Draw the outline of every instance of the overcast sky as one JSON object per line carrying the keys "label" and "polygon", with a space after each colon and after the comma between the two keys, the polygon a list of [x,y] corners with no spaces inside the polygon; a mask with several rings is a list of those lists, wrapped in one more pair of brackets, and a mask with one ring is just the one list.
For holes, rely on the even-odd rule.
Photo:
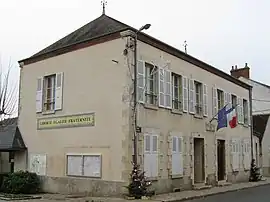
{"label": "overcast sky", "polygon": [[[270,60],[270,28],[268,20],[270,19],[270,0],[264,0],[149,0],[108,0],[106,14],[118,20],[137,28],[141,27],[145,22],[153,24],[147,33],[179,49],[184,50],[183,43],[187,39],[188,47],[188,53],[228,73],[233,65],[237,64],[240,68],[247,62],[251,68],[251,77],[256,80],[270,84],[268,73]],[[100,16],[102,12],[101,0],[0,0],[0,23],[1,27],[0,36],[0,52],[4,61],[11,57],[14,64],[19,60],[28,57],[89,22]]]}

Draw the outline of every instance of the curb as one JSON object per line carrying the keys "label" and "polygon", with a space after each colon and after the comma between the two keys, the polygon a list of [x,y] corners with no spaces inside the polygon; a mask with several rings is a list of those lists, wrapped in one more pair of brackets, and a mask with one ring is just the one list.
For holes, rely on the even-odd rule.
{"label": "curb", "polygon": [[178,199],[166,200],[160,200],[163,202],[180,202],[189,200],[193,200],[206,197],[222,194],[233,192],[239,191],[240,190],[244,190],[246,189],[258,187],[268,185],[270,184],[270,182],[267,182],[269,183],[254,185],[255,186],[245,187],[230,190],[226,190],[218,192],[205,194],[192,196]]}

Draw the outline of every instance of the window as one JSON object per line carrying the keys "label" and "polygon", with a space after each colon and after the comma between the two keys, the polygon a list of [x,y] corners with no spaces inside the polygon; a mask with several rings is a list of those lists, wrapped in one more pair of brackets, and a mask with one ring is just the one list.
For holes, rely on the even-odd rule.
{"label": "window", "polygon": [[146,103],[154,105],[157,105],[157,71],[157,67],[148,63],[145,63],[146,81],[146,86],[145,99]]}
{"label": "window", "polygon": [[235,171],[239,170],[240,164],[240,157],[239,159],[241,150],[240,147],[240,141],[235,139],[231,141],[231,155],[232,169]]}
{"label": "window", "polygon": [[100,178],[101,176],[101,155],[93,155],[75,154],[69,154],[71,155],[67,155],[67,172],[66,172],[68,176],[80,176],[91,177]]}
{"label": "window", "polygon": [[173,109],[175,109],[181,111],[182,109],[182,99],[183,101],[182,96],[182,77],[180,75],[173,73],[172,76],[172,92],[173,96],[172,99],[173,107],[172,105]]}
{"label": "window", "polygon": [[202,105],[203,101],[203,88],[202,90],[203,86],[202,83],[195,81],[194,80],[195,88],[195,113],[198,115],[202,115],[203,110],[202,106],[204,105]]}
{"label": "window", "polygon": [[218,107],[218,110],[222,109],[224,106],[224,92],[222,90],[218,89],[217,90]]}
{"label": "window", "polygon": [[183,173],[183,141],[182,137],[173,136],[172,139],[172,175],[182,175]]}
{"label": "window", "polygon": [[55,93],[56,75],[54,75],[56,74],[44,77],[44,96],[43,107],[43,111],[50,111],[54,110],[55,106]]}
{"label": "window", "polygon": [[236,107],[237,105],[237,96],[236,96],[232,94],[231,97],[232,103],[232,107]]}
{"label": "window", "polygon": [[157,177],[158,175],[158,135],[146,134],[144,136],[144,170],[146,174],[147,177]]}
{"label": "window", "polygon": [[36,99],[36,111],[37,113],[42,112],[53,111],[62,109],[62,104],[63,84],[63,73],[56,73],[58,74],[54,74],[43,77],[39,77],[37,80]]}
{"label": "window", "polygon": [[243,108],[244,122],[245,125],[248,125],[248,121],[249,119],[248,114],[249,116],[248,107],[248,101],[244,99],[243,100]]}

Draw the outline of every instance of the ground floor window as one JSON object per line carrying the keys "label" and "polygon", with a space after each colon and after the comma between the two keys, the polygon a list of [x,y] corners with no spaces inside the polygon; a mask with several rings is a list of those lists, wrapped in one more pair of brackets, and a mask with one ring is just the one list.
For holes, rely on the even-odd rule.
{"label": "ground floor window", "polygon": [[101,178],[101,155],[81,154],[67,154],[66,162],[67,162],[66,174],[69,176],[79,176],[90,177]]}

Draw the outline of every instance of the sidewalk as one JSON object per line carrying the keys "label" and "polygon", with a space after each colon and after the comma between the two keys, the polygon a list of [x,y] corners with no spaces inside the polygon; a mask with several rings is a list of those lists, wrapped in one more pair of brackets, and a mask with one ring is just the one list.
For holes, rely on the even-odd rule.
{"label": "sidewalk", "polygon": [[239,190],[249,188],[265,185],[270,184],[270,178],[266,178],[266,180],[265,181],[255,182],[249,182],[234,184],[228,186],[220,187],[214,187],[210,189],[200,190],[195,190],[185,191],[173,193],[157,195],[148,200],[127,200],[122,198],[88,197],[78,198],[80,197],[71,197],[63,195],[55,194],[45,194],[42,199],[24,200],[22,201],[37,202],[57,202],[66,201],[73,202],[71,201],[82,202],[137,202],[141,201],[154,202],[177,202],[194,199],[198,198],[203,197],[230,192]]}

